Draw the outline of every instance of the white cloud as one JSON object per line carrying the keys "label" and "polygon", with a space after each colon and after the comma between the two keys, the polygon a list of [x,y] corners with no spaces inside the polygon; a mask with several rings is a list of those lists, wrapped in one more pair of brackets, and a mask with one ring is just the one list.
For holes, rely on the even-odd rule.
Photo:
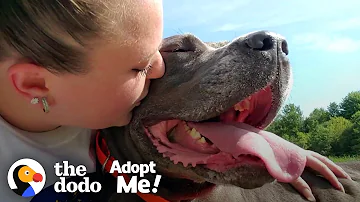
{"label": "white cloud", "polygon": [[309,33],[307,34],[303,34],[295,36],[291,42],[298,46],[302,46],[306,48],[321,50],[332,52],[345,53],[354,52],[360,50],[360,40],[353,39],[349,37],[337,36],[332,36],[325,34],[313,33]]}
{"label": "white cloud", "polygon": [[193,26],[201,24],[211,23],[215,19],[222,19],[227,16],[225,15],[230,12],[235,12],[245,6],[251,3],[251,0],[227,0],[223,1],[191,0],[183,0],[179,1],[164,1],[164,19],[169,22],[176,22],[177,26]]}
{"label": "white cloud", "polygon": [[342,20],[338,20],[334,21],[329,24],[329,27],[334,30],[339,31],[350,29],[355,29],[360,27],[360,15],[359,17],[347,18],[349,19]]}
{"label": "white cloud", "polygon": [[281,14],[277,13],[271,14],[273,13],[267,13],[269,14],[264,14],[262,17],[258,16],[253,18],[249,18],[251,19],[245,23],[227,23],[213,29],[213,32],[230,31],[235,31],[242,28],[251,29],[264,29],[277,26],[282,26],[298,22],[305,21],[308,19],[308,16],[299,16],[291,18],[284,18]]}
{"label": "white cloud", "polygon": [[[297,1],[281,0],[272,0],[274,1],[264,0],[253,1],[247,0],[231,0],[215,1],[199,0],[193,1],[189,0],[173,1],[164,1],[164,19],[170,27],[175,26],[180,29],[185,26],[196,26],[194,27],[205,26],[209,27],[213,32],[220,31],[235,31],[242,28],[251,29],[260,29],[277,26],[282,26],[294,23],[308,21],[339,19],[345,18],[347,14],[356,14],[360,5],[360,0],[345,0],[341,1],[323,0],[312,1],[308,0]],[[354,25],[358,25],[359,21],[354,18],[353,20],[348,22],[348,26],[340,22],[333,26],[338,28]]]}
{"label": "white cloud", "polygon": [[214,32],[229,31],[231,31],[236,30],[245,26],[247,25],[245,24],[236,24],[228,23],[226,24],[225,24],[215,29]]}
{"label": "white cloud", "polygon": [[354,40],[350,38],[339,38],[337,39],[336,39],[327,46],[327,50],[335,52],[354,52],[359,50],[360,48],[360,40]]}

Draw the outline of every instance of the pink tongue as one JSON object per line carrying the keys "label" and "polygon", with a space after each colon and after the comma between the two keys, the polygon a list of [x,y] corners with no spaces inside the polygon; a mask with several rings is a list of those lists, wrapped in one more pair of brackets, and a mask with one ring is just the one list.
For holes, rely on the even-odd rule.
{"label": "pink tongue", "polygon": [[289,142],[270,132],[260,130],[244,123],[236,123],[238,122],[223,124],[225,123],[205,123],[197,124],[188,122],[188,125],[192,128],[194,128],[204,136],[208,138],[214,145],[222,151],[232,154],[236,158],[241,154],[250,154],[261,158],[264,162],[270,174],[276,179],[281,182],[289,182],[298,178],[304,170],[306,162],[306,156],[302,153],[303,149]]}

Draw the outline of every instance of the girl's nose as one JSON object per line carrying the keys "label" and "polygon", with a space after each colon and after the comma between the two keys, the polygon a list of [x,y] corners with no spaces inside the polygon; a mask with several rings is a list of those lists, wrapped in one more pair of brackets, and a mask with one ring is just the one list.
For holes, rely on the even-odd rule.
{"label": "girl's nose", "polygon": [[160,52],[157,52],[156,55],[157,58],[154,61],[152,65],[152,67],[148,73],[147,76],[148,79],[155,79],[160,78],[164,75],[165,69],[165,64],[161,55]]}

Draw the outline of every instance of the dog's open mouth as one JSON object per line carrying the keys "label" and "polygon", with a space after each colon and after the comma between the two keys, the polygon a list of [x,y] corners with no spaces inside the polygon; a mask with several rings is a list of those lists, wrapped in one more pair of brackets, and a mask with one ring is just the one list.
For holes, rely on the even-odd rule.
{"label": "dog's open mouth", "polygon": [[270,85],[257,92],[239,102],[229,109],[218,116],[211,119],[198,122],[188,122],[180,120],[170,120],[161,122],[145,129],[148,136],[157,149],[165,158],[169,158],[176,164],[180,162],[185,166],[203,166],[208,169],[221,172],[244,165],[264,166],[273,177],[279,181],[284,182],[289,182],[299,177],[305,165],[305,159],[294,146],[289,145],[290,143],[269,132],[261,130],[262,124],[270,111],[272,106],[272,91]]}

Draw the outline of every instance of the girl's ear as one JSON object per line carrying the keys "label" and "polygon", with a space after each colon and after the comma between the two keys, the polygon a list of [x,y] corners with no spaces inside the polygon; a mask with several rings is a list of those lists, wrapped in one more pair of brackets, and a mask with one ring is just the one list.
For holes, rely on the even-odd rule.
{"label": "girl's ear", "polygon": [[36,97],[41,98],[46,97],[49,92],[48,88],[46,86],[46,74],[48,73],[46,69],[42,67],[29,63],[19,63],[13,65],[9,67],[7,72],[7,76],[11,83],[15,91],[29,101]]}

